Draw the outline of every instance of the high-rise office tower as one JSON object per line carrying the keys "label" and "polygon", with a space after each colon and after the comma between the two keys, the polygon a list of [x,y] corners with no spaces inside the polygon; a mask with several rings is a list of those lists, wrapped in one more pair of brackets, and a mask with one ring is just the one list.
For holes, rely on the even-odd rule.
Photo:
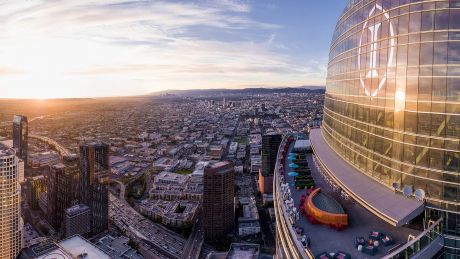
{"label": "high-rise office tower", "polygon": [[18,158],[17,158],[14,150],[0,145],[0,258],[13,259],[18,255],[21,249],[22,235],[22,220],[20,210],[20,187],[18,177]]}
{"label": "high-rise office tower", "polygon": [[100,142],[92,142],[80,145],[80,168],[82,179],[81,177],[82,199],[86,201],[90,200],[91,186],[97,182],[97,175],[107,173],[109,170],[109,147],[107,144]]}
{"label": "high-rise office tower", "polygon": [[59,229],[62,225],[65,210],[78,202],[80,194],[80,191],[78,185],[80,178],[78,163],[78,157],[64,157],[63,162],[50,167],[49,172],[47,185],[48,193],[47,197],[48,201],[48,218],[49,222],[55,229]]}
{"label": "high-rise office tower", "polygon": [[47,186],[46,180],[44,176],[42,175],[40,176],[32,177],[27,180],[27,201],[29,205],[29,207],[33,210],[39,210],[39,202],[41,193],[46,192]]}
{"label": "high-rise office tower", "polygon": [[206,240],[214,240],[224,236],[233,230],[235,214],[234,207],[234,187],[235,175],[233,162],[227,161],[210,163],[204,170],[204,175],[203,182],[204,186],[203,199],[203,221],[205,236]]}
{"label": "high-rise office tower", "polygon": [[[424,201],[424,217],[426,223],[443,219],[444,243],[444,255],[448,258],[458,258],[460,254],[460,196],[458,176],[460,171],[460,21],[460,1],[392,1],[380,0],[362,1],[350,0],[337,24],[331,45],[322,129],[320,134],[315,134],[313,147],[316,151],[333,150],[334,155],[353,165],[361,176],[379,183],[388,190],[393,190],[407,197]],[[400,218],[382,209],[373,213],[395,224],[408,222],[413,214],[407,213]],[[378,210],[378,203],[372,204],[372,197],[360,197],[370,208]],[[323,164],[334,174],[333,164],[328,162],[328,156],[322,156]],[[391,195],[385,198],[387,208],[391,208]],[[396,213],[412,212],[407,206]]]}
{"label": "high-rise office tower", "polygon": [[67,238],[76,235],[87,236],[91,232],[90,223],[91,217],[91,213],[90,209],[87,205],[81,204],[77,204],[65,210],[64,219],[64,236]]}
{"label": "high-rise office tower", "polygon": [[262,135],[261,169],[259,171],[259,191],[263,194],[269,194],[273,192],[273,175],[276,162],[278,149],[282,139],[282,136],[278,134],[274,134],[270,135]]}
{"label": "high-rise office tower", "polygon": [[110,172],[109,159],[109,147],[107,144],[100,142],[93,142],[80,145],[80,164],[82,201],[90,206],[91,212],[91,226],[92,234],[98,234],[107,229],[108,227],[108,195],[107,178]]}
{"label": "high-rise office tower", "polygon": [[[398,228],[410,222],[423,219],[424,231],[409,243],[393,251],[387,258],[460,258],[460,193],[459,189],[460,155],[460,1],[358,0],[349,0],[336,25],[331,44],[327,80],[322,128],[310,130],[310,138],[314,154],[319,167],[336,187],[381,220]],[[275,195],[275,208],[277,215],[277,236],[280,258],[302,255],[307,250],[294,235],[285,212],[286,207],[281,195]],[[283,183],[281,174],[276,178],[275,193],[282,194],[290,186]]]}
{"label": "high-rise office tower", "polygon": [[91,187],[91,200],[89,203],[91,210],[92,214],[91,219],[91,230],[94,235],[98,234],[108,229],[108,205],[109,201],[108,180],[108,173],[102,174],[101,172],[97,177],[96,182]]}
{"label": "high-rise office tower", "polygon": [[23,160],[26,166],[27,165],[28,147],[28,121],[26,116],[19,115],[15,115],[13,119],[13,146],[16,150],[17,152],[17,156]]}

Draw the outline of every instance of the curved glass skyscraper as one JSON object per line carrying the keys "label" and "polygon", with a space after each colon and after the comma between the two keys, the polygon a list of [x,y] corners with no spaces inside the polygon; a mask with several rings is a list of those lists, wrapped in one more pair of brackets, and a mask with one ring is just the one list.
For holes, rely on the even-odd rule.
{"label": "curved glass skyscraper", "polygon": [[427,218],[444,217],[445,245],[453,248],[447,252],[460,254],[455,247],[460,247],[460,239],[453,236],[460,236],[460,180],[459,176],[460,154],[460,1],[374,0],[350,0],[337,24],[331,45],[324,113],[323,134],[326,141],[340,156],[354,165],[362,172],[390,188],[420,190],[425,193]]}

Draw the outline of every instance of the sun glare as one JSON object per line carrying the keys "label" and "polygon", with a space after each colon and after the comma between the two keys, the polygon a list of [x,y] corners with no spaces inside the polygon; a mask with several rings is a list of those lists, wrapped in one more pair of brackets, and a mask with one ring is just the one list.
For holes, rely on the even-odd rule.
{"label": "sun glare", "polygon": [[[79,79],[79,73],[88,67],[95,66],[104,62],[111,62],[115,54],[114,50],[104,49],[99,45],[88,41],[76,40],[61,40],[57,39],[51,40],[42,38],[32,41],[21,39],[8,44],[9,51],[1,58],[15,69],[15,73],[0,78],[1,85],[8,85],[7,94],[14,97],[43,99],[47,98],[66,97],[70,97],[75,91],[75,81]],[[74,87],[71,91],[70,86]]]}

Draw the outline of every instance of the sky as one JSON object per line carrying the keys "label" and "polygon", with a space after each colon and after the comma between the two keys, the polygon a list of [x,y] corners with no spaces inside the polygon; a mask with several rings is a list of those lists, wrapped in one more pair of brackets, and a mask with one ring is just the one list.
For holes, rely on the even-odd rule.
{"label": "sky", "polygon": [[187,0],[180,1],[166,0],[137,1],[113,0],[44,1],[34,0],[0,0],[0,86],[0,98],[66,98],[138,95],[170,89],[194,89],[324,85],[325,81],[330,41],[337,20],[346,4],[346,0]]}

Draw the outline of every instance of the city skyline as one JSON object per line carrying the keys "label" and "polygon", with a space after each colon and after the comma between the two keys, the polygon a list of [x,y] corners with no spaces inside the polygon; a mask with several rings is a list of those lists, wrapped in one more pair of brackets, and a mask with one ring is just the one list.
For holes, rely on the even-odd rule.
{"label": "city skyline", "polygon": [[[266,1],[262,2],[229,0],[209,1],[124,1],[112,0],[100,2],[86,0],[73,3],[30,2],[1,2],[0,20],[6,25],[0,32],[0,39],[2,58],[0,62],[0,88],[3,98],[35,98],[39,99],[56,98],[99,97],[140,95],[165,90],[263,87],[325,85],[329,41],[334,28],[333,22],[339,15],[346,1],[335,0],[324,3],[284,3],[277,1]],[[320,25],[314,21],[324,17]]]}
{"label": "city skyline", "polygon": [[277,0],[112,0],[0,2],[0,45],[0,94],[0,259],[80,258],[95,259],[202,259],[247,259],[460,258],[460,0],[333,0],[347,5],[301,1],[287,3]]}

